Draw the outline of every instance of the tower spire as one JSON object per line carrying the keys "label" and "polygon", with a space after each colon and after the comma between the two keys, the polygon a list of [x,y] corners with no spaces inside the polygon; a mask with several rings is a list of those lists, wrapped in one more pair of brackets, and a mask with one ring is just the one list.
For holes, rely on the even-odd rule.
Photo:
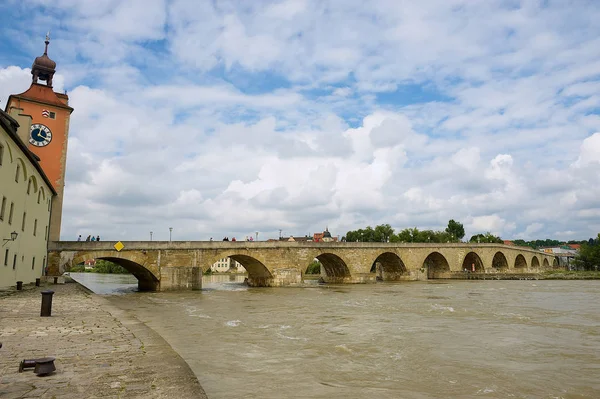
{"label": "tower spire", "polygon": [[48,57],[47,53],[50,40],[50,32],[48,31],[45,38],[45,47],[43,55],[36,58],[33,63],[31,68],[32,78],[32,83],[37,83],[39,79],[46,82],[47,87],[52,87],[52,79],[55,72],[56,63]]}
{"label": "tower spire", "polygon": [[44,55],[48,56],[47,55],[48,46],[50,41],[50,31],[48,31],[45,38],[45,46]]}

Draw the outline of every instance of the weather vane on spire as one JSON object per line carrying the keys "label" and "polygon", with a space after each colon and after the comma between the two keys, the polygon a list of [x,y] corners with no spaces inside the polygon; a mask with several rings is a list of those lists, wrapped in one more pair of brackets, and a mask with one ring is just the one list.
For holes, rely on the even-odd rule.
{"label": "weather vane on spire", "polygon": [[50,39],[50,31],[48,31],[46,35],[46,41],[49,41]]}

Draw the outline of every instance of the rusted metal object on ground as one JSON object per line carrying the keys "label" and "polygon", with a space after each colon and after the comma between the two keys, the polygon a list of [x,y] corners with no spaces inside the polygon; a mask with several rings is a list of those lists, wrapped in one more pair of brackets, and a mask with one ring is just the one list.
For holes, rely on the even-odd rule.
{"label": "rusted metal object on ground", "polygon": [[21,361],[19,367],[19,371],[20,373],[24,371],[25,369],[30,368],[34,368],[36,364],[36,360],[34,359],[25,359]]}
{"label": "rusted metal object on ground", "polygon": [[25,359],[20,362],[19,368],[19,372],[22,372],[26,369],[30,368],[34,368],[34,373],[39,376],[49,374],[56,370],[54,363],[55,359],[54,357],[44,357],[46,358],[30,359]]}
{"label": "rusted metal object on ground", "polygon": [[50,374],[56,370],[54,363],[55,358],[53,357],[48,357],[44,358],[36,359],[36,362],[34,372],[38,376]]}

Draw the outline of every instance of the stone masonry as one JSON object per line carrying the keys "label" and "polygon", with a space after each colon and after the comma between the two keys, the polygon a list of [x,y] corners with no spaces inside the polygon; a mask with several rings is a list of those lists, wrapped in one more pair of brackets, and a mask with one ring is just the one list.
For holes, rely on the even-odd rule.
{"label": "stone masonry", "polygon": [[[8,295],[0,292],[0,341],[4,345],[0,350],[0,399],[32,398],[63,399],[106,398],[207,398],[194,374],[183,360],[160,336],[133,317],[111,305],[108,300],[91,293],[76,283],[42,287],[26,286],[24,291],[13,292]],[[54,356],[57,371],[47,376],[36,376],[30,368],[18,374],[20,360]],[[42,289],[51,289],[55,291],[51,317],[40,317],[41,294]]]}
{"label": "stone masonry", "polygon": [[[303,283],[305,269],[316,257],[323,266],[322,280],[331,283],[358,283],[373,282],[378,278],[385,280],[424,280],[434,278],[455,278],[466,270],[479,273],[502,274],[530,274],[556,266],[556,261],[553,256],[528,248],[495,244],[401,244],[397,243],[297,242],[123,242],[124,248],[119,252],[113,247],[116,242],[49,242],[48,270],[50,275],[59,275],[73,266],[90,259],[106,259],[121,265],[137,277],[141,290],[174,290],[201,289],[203,272],[219,259],[230,257],[243,265],[248,272],[248,284],[254,286],[295,286]],[[378,265],[380,273],[373,273],[373,265]]]}

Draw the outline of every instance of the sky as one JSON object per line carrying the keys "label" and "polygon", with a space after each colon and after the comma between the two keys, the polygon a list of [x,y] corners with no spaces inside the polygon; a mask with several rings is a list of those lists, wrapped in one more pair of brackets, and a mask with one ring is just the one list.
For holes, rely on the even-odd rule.
{"label": "sky", "polygon": [[451,218],[464,224],[467,236],[489,231],[504,238],[578,240],[596,236],[600,229],[600,2],[593,0],[485,0],[370,0],[199,1],[195,0],[5,0],[0,24],[0,106],[4,109],[8,95],[25,91],[31,83],[30,65],[43,52],[45,32],[50,31],[49,56],[58,64],[53,89],[67,92],[74,110],[70,124],[62,234],[63,241],[93,234],[108,240],[150,240],[168,240],[171,226],[173,240],[201,240],[257,236],[262,239],[318,233],[328,227],[332,235],[342,237],[349,230],[386,223],[395,228],[444,229]]}

